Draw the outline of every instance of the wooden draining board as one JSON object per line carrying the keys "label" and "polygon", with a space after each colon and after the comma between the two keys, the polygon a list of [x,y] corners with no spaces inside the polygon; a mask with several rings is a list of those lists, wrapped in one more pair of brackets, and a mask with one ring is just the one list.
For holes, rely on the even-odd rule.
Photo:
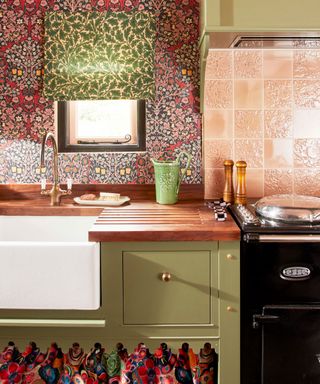
{"label": "wooden draining board", "polygon": [[97,219],[95,224],[89,234],[89,240],[94,241],[184,241],[232,240],[240,238],[240,231],[229,216],[225,222],[218,222],[214,220],[212,211],[205,206],[203,201],[197,201],[173,205],[164,206],[149,202],[134,202],[127,206],[108,208],[104,209]]}
{"label": "wooden draining board", "polygon": [[118,211],[105,209],[102,213],[97,219],[96,224],[105,224],[105,225],[117,223],[120,224],[124,223],[145,224],[173,224],[184,223],[201,224],[201,220],[199,214],[199,212],[195,210],[185,209],[178,212],[173,210],[163,209],[146,209],[124,210]]}

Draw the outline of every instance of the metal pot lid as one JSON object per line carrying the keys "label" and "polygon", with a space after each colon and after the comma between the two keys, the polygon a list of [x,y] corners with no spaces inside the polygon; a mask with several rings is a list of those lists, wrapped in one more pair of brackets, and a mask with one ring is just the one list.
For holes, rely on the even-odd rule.
{"label": "metal pot lid", "polygon": [[254,206],[257,213],[265,219],[294,223],[320,223],[320,198],[311,196],[292,194],[280,194],[276,195],[267,196],[257,201]]}

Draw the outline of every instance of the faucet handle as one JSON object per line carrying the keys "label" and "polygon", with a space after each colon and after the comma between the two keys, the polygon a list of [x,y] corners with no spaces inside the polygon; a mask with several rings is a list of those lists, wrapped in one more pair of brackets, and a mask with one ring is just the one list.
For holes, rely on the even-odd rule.
{"label": "faucet handle", "polygon": [[71,178],[67,178],[67,192],[70,193],[71,193],[72,189],[72,180]]}
{"label": "faucet handle", "polygon": [[46,178],[41,178],[41,189],[42,191],[46,190]]}

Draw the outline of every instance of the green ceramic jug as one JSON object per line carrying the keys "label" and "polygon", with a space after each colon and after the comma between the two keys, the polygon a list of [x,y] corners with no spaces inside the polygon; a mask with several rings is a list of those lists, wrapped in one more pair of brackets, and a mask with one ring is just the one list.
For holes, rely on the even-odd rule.
{"label": "green ceramic jug", "polygon": [[[159,160],[151,159],[154,166],[155,176],[156,199],[157,203],[162,204],[173,204],[177,203],[180,184],[185,175],[187,170],[189,167],[192,156],[185,152],[181,152],[178,156],[176,160],[172,161],[164,160]],[[180,161],[183,156],[187,156],[187,163],[185,168],[181,168]]]}

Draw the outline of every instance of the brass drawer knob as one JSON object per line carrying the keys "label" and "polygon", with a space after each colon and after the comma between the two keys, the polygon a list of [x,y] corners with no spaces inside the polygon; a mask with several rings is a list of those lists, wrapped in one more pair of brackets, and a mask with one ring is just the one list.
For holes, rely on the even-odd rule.
{"label": "brass drawer knob", "polygon": [[228,312],[233,312],[236,310],[231,306],[227,306],[227,308],[226,308]]}
{"label": "brass drawer knob", "polygon": [[228,260],[233,260],[234,258],[235,257],[231,254],[227,254],[226,257]]}
{"label": "brass drawer knob", "polygon": [[165,282],[169,282],[171,279],[171,274],[169,272],[165,272],[161,274],[161,280]]}

